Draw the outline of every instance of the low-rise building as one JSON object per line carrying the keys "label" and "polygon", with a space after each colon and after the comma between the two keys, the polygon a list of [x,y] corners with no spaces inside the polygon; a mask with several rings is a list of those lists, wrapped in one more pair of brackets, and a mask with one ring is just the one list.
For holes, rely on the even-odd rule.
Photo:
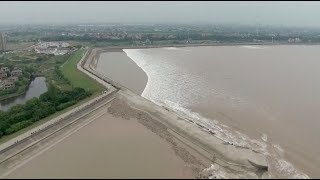
{"label": "low-rise building", "polygon": [[21,69],[17,69],[12,71],[11,72],[11,76],[21,76],[22,74],[22,70]]}
{"label": "low-rise building", "polygon": [[1,67],[1,71],[9,71],[9,68],[7,67]]}
{"label": "low-rise building", "polygon": [[16,76],[11,76],[8,78],[6,79],[11,82],[15,82],[18,81],[19,78]]}
{"label": "low-rise building", "polygon": [[15,87],[15,83],[7,80],[8,79],[4,80],[3,80],[0,85],[0,89],[3,90],[8,90]]}
{"label": "low-rise building", "polygon": [[7,73],[4,71],[0,70],[0,79],[2,80],[6,78],[7,78]]}
{"label": "low-rise building", "polygon": [[22,68],[17,66],[16,66],[12,69],[15,70],[22,70]]}
{"label": "low-rise building", "polygon": [[299,38],[289,38],[288,41],[290,43],[297,43],[301,42],[301,39]]}

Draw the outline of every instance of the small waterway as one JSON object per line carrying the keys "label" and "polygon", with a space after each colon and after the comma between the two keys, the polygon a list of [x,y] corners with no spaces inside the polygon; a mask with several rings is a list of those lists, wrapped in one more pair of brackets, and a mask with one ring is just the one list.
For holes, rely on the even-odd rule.
{"label": "small waterway", "polygon": [[48,89],[45,81],[47,79],[44,77],[37,77],[33,80],[32,80],[26,92],[23,94],[19,96],[15,97],[0,101],[0,109],[1,111],[5,111],[9,110],[12,106],[19,104],[23,104],[34,97],[38,97],[42,94],[46,92],[47,90]]}

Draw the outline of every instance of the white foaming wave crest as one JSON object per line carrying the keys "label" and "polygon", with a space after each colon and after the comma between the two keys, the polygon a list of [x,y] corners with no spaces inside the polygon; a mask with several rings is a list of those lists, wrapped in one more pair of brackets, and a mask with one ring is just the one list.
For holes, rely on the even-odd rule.
{"label": "white foaming wave crest", "polygon": [[267,47],[257,46],[239,46],[241,47],[249,49],[264,49]]}
{"label": "white foaming wave crest", "polygon": [[[207,93],[203,92],[206,86],[201,77],[194,75],[191,76],[176,68],[167,63],[165,68],[155,64],[147,63],[147,55],[138,50],[128,49],[124,49],[128,56],[140,67],[145,71],[148,77],[148,81],[145,89],[142,94],[142,96],[161,106],[169,107],[185,118],[190,119],[190,118],[195,122],[203,126],[216,133],[216,137],[217,137],[226,142],[239,146],[249,148],[253,148],[258,151],[264,151],[266,145],[264,143],[255,140],[251,141],[247,135],[237,132],[236,133],[227,126],[223,124],[219,123],[219,121],[206,118],[195,112],[191,112],[189,109],[182,107],[188,105],[181,101],[181,99],[188,100],[192,102],[197,100],[196,96],[200,96]],[[231,96],[226,96],[225,91],[211,90],[210,94],[214,92],[216,98],[219,98],[233,102],[233,104],[245,101]],[[153,80],[153,76],[156,76],[163,80],[162,84],[168,84],[176,88],[170,89],[175,96],[168,95],[168,92],[162,93],[161,84],[151,80]],[[172,81],[169,77],[176,77],[174,76],[169,76],[168,72],[172,74],[177,73],[179,78]],[[192,89],[188,95],[184,92],[180,93],[179,88],[184,89]],[[195,85],[192,82],[200,83],[202,85]],[[158,73],[163,71],[165,73]]]}
{"label": "white foaming wave crest", "polygon": [[[200,92],[203,90],[200,88],[205,86],[204,82],[201,77],[195,75],[191,75],[181,69],[177,68],[174,64],[168,63],[163,60],[163,56],[158,58],[154,56],[149,58],[148,55],[143,53],[139,50],[125,49],[124,52],[140,67],[144,70],[148,77],[147,83],[142,95],[144,97],[151,100],[158,101],[162,99],[172,99],[176,102],[183,103],[196,101],[204,97]],[[186,89],[192,89],[192,91],[188,91],[189,95],[182,91]],[[174,86],[176,88],[172,88],[169,90],[165,89],[165,88]],[[157,59],[152,62],[148,62],[148,59]],[[197,86],[193,86],[196,82]]]}
{"label": "white foaming wave crest", "polygon": [[192,50],[185,49],[174,47],[165,47],[162,49],[169,50],[173,50],[186,51],[190,51]]}
{"label": "white foaming wave crest", "polygon": [[[202,129],[206,131],[211,131],[215,133],[215,137],[219,138],[225,142],[234,144],[234,145],[251,149],[262,153],[273,158],[270,163],[274,164],[274,165],[279,172],[293,178],[297,177],[304,178],[308,178],[308,176],[297,171],[292,164],[288,162],[278,155],[270,154],[267,150],[269,143],[250,138],[244,134],[234,130],[215,119],[209,119],[202,116],[198,113],[192,111],[184,107],[189,105],[180,99],[188,100],[190,102],[197,101],[196,97],[205,94],[204,90],[210,91],[217,99],[228,100],[235,104],[240,103],[247,103],[242,99],[231,95],[227,97],[227,93],[223,90],[209,89],[204,88],[206,86],[201,77],[194,75],[190,76],[178,68],[171,64],[165,62],[161,57],[151,56],[143,52],[145,50],[135,49],[124,49],[123,51],[147,74],[148,80],[145,88],[142,94],[142,96],[161,106],[167,107],[173,110],[186,119],[191,119],[195,124],[200,124]],[[192,88],[193,93],[187,95],[185,92],[180,93],[179,88]],[[174,85],[175,88],[171,88],[170,91],[164,91],[163,87],[171,87]],[[275,145],[276,149],[281,152],[283,149],[279,145]],[[199,83],[202,85],[193,85]],[[267,141],[266,137],[262,138]],[[161,60],[161,64],[157,62]],[[194,96],[191,98],[187,96]],[[154,60],[151,63],[150,60]]]}
{"label": "white foaming wave crest", "polygon": [[305,174],[301,173],[296,170],[292,164],[287,161],[283,159],[279,159],[276,164],[276,166],[277,170],[283,174],[284,175],[288,176],[289,178],[300,179],[309,179],[309,176]]}
{"label": "white foaming wave crest", "polygon": [[202,129],[208,132],[210,131],[215,133],[215,137],[217,137],[223,141],[232,144],[236,146],[253,149],[257,151],[264,152],[266,147],[266,144],[260,141],[252,140],[246,135],[241,133],[237,131],[232,130],[231,128],[226,125],[223,124],[216,120],[212,120],[204,117],[198,113],[192,111],[184,107],[183,107],[177,103],[167,100],[163,101],[165,102],[159,102],[158,104],[162,106],[168,107],[176,112],[181,116],[187,119],[191,119],[196,124],[200,124]]}
{"label": "white foaming wave crest", "polygon": [[[216,137],[227,143],[232,144],[239,147],[248,148],[255,151],[259,152],[271,158],[268,162],[269,165],[273,163],[277,172],[290,178],[299,179],[309,179],[309,176],[297,170],[291,163],[284,159],[283,160],[283,155],[284,151],[280,145],[271,145],[276,149],[278,154],[271,154],[267,150],[267,146],[268,146],[267,142],[263,142],[258,140],[249,138],[248,136],[238,131],[235,131],[229,127],[223,124],[216,120],[213,120],[206,118],[195,112],[193,112],[188,109],[183,107],[176,103],[167,100],[164,102],[156,102],[158,105],[166,107],[171,109],[178,113],[181,116],[187,119],[191,119],[195,125],[198,124],[202,125],[201,129],[207,132],[214,132]],[[263,136],[264,141],[267,141],[267,136],[265,133]]]}
{"label": "white foaming wave crest", "polygon": [[141,95],[141,96],[146,98],[146,89],[149,89],[150,83],[150,73],[147,72],[146,69],[148,65],[147,64],[146,58],[143,57],[145,56],[142,52],[141,54],[141,49],[123,49],[123,50],[129,58],[133,60],[133,62],[134,62],[146,73],[147,77],[147,83],[145,88]]}
{"label": "white foaming wave crest", "polygon": [[[132,49],[124,49],[124,52],[147,74],[148,80],[145,88],[142,94],[142,96],[148,99],[152,99],[156,102],[165,99],[169,99],[175,102],[177,102],[183,105],[189,105],[185,103],[192,104],[201,101],[205,101],[208,99],[206,97],[209,95],[217,100],[228,102],[233,107],[241,107],[247,104],[247,101],[234,94],[229,94],[226,90],[220,89],[214,89],[208,85],[208,81],[207,83],[202,76],[192,72],[185,71],[183,68],[179,67],[172,63],[168,63],[163,57],[151,56],[146,53],[142,52],[146,50]],[[173,86],[176,88],[170,88],[170,90],[164,89]]]}

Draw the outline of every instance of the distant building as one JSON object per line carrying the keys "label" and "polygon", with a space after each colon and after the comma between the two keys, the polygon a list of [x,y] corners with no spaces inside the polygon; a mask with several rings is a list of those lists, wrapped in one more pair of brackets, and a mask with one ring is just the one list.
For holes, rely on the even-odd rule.
{"label": "distant building", "polygon": [[18,81],[19,78],[16,76],[10,76],[7,80],[10,82],[14,82]]}
{"label": "distant building", "polygon": [[66,42],[41,42],[37,44],[34,49],[37,53],[49,54],[58,55],[63,55],[69,52],[70,50],[70,44]]}
{"label": "distant building", "polygon": [[0,89],[3,90],[8,90],[14,87],[15,87],[15,83],[11,81],[5,80],[3,80],[0,85]]}
{"label": "distant building", "polygon": [[22,70],[22,68],[17,66],[16,66],[12,69],[15,70]]}
{"label": "distant building", "polygon": [[12,71],[11,72],[11,76],[21,76],[22,74],[22,70],[21,69],[17,69]]}
{"label": "distant building", "polygon": [[290,43],[296,43],[301,42],[301,39],[299,38],[289,38],[288,41]]}
{"label": "distant building", "polygon": [[50,45],[46,48],[49,49],[55,49],[59,47],[56,45]]}
{"label": "distant building", "polygon": [[6,78],[7,78],[7,73],[4,71],[0,70],[0,79],[2,80]]}
{"label": "distant building", "polygon": [[253,42],[258,43],[264,42],[261,40],[257,39],[253,39]]}
{"label": "distant building", "polygon": [[6,50],[6,38],[5,34],[0,32],[0,51],[2,51]]}
{"label": "distant building", "polygon": [[9,71],[9,68],[4,66],[3,68],[2,66],[0,70],[2,71],[6,71],[5,72]]}
{"label": "distant building", "polygon": [[145,44],[149,45],[152,44],[150,40],[148,39],[146,39]]}

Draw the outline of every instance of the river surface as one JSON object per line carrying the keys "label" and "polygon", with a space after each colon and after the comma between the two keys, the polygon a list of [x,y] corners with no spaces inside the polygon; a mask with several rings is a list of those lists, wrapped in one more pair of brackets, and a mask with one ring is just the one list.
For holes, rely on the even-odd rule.
{"label": "river surface", "polygon": [[92,178],[103,179],[107,178],[124,179],[155,178],[166,179],[170,178],[177,179],[190,179],[194,177],[190,165],[177,156],[176,153],[167,142],[141,124],[135,119],[125,120],[127,119],[117,118],[110,114],[105,112],[102,116],[95,114],[95,117],[91,116],[90,118],[98,118],[88,125],[83,127],[69,136],[62,137],[55,145],[47,150],[39,152],[33,157],[24,161],[21,166],[15,166],[10,174],[3,178],[16,179],[41,179],[46,178],[69,179],[75,179]]}
{"label": "river surface", "polygon": [[39,96],[47,91],[47,86],[45,81],[45,77],[37,77],[33,80],[32,80],[26,92],[23,94],[17,97],[15,97],[1,101],[0,104],[0,109],[1,111],[5,111],[9,110],[12,106],[19,104],[23,104],[34,97],[39,97]]}
{"label": "river surface", "polygon": [[[113,80],[125,86],[134,92],[138,94],[141,94],[145,88],[148,79],[146,75],[142,69],[138,67],[137,66],[134,61],[133,61],[129,58],[127,56],[123,51],[118,51],[120,52],[114,52],[102,53],[99,58],[104,60],[98,61],[97,68],[97,70]],[[128,75],[132,77],[130,79]],[[122,73],[124,72],[129,72],[127,73]]]}
{"label": "river surface", "polygon": [[[218,127],[217,122],[221,123],[221,127],[226,127],[245,134],[249,137],[265,144],[265,154],[275,157],[270,163],[275,171],[287,177],[302,177],[304,173],[313,178],[320,177],[320,130],[320,113],[319,109],[320,105],[320,46],[293,45],[289,46],[281,45],[277,46],[222,46],[200,47],[133,49],[124,49],[125,53],[139,66],[132,71],[144,70],[147,82],[141,95],[157,104],[169,107],[182,114],[186,114],[191,118],[200,120],[207,126],[214,129]],[[115,55],[112,61],[117,61],[118,67],[112,70],[117,73],[107,72],[108,63],[112,57],[112,51],[101,55],[98,64],[98,70],[107,75],[113,75],[114,79],[131,89],[140,89],[144,79],[131,73],[127,68],[132,65],[124,58],[117,58],[119,53]],[[109,64],[109,68],[113,65]]]}

